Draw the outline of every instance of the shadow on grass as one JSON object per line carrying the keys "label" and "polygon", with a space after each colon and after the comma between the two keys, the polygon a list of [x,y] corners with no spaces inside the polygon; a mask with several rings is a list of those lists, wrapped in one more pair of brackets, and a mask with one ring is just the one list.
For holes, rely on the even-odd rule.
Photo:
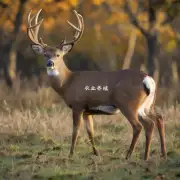
{"label": "shadow on grass", "polygon": [[80,173],[78,174],[72,174],[58,175],[54,175],[47,177],[46,177],[39,175],[34,175],[32,178],[32,180],[45,180],[43,179],[52,180],[73,180],[71,179],[76,180],[86,180],[84,179],[92,180],[95,178],[92,176],[87,177],[83,175]]}

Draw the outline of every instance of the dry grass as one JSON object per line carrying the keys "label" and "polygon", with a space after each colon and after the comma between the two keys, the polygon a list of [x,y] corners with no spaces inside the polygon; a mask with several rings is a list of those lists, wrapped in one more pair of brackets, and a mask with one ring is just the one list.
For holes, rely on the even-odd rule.
{"label": "dry grass", "polygon": [[176,179],[180,178],[180,115],[180,104],[158,107],[157,110],[162,112],[163,116],[165,117],[168,158],[166,162],[159,158],[160,152],[159,138],[157,132],[155,131],[151,148],[151,157],[147,163],[142,160],[144,152],[144,133],[142,133],[139,140],[131,160],[125,161],[124,159],[127,148],[128,149],[132,135],[132,130],[126,119],[122,115],[110,116],[95,116],[95,138],[97,146],[101,153],[101,157],[94,157],[91,153],[91,149],[84,126],[82,126],[76,149],[75,155],[73,159],[67,159],[71,140],[72,123],[70,110],[64,104],[58,96],[49,88],[41,88],[38,92],[28,91],[21,92],[15,95],[7,90],[1,90],[0,106],[1,110],[0,125],[0,168],[0,176],[3,179],[18,179],[22,180],[31,179],[105,179],[134,179],[154,179],[158,180],[163,179]]}

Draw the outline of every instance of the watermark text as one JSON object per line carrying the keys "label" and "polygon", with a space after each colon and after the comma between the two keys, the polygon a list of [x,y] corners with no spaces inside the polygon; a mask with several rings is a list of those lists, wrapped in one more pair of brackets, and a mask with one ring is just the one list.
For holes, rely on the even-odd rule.
{"label": "watermark text", "polygon": [[88,86],[88,85],[83,88],[87,91],[108,91],[108,86],[100,86],[102,85],[94,86]]}

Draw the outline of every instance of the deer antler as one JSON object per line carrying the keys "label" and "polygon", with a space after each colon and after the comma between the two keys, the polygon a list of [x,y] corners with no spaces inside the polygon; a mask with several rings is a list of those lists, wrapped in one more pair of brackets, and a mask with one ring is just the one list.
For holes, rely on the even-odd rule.
{"label": "deer antler", "polygon": [[75,16],[77,17],[78,23],[78,27],[77,27],[73,24],[71,22],[67,21],[70,26],[76,30],[76,32],[75,32],[73,40],[67,42],[65,38],[62,43],[61,44],[61,45],[65,45],[74,43],[78,41],[81,37],[83,33],[84,29],[84,24],[83,17],[74,10]]}
{"label": "deer antler", "polygon": [[[42,10],[41,8],[37,13],[38,14],[35,14],[31,19],[31,14],[32,10],[31,9],[28,15],[28,23],[27,32],[28,36],[33,43],[34,41],[34,43],[42,46],[43,47],[47,46],[48,45],[44,43],[42,39],[43,38],[38,38],[38,35],[39,29],[43,21],[43,19],[42,19],[38,22],[39,15]],[[35,24],[33,25],[31,24],[34,18],[35,20]]]}

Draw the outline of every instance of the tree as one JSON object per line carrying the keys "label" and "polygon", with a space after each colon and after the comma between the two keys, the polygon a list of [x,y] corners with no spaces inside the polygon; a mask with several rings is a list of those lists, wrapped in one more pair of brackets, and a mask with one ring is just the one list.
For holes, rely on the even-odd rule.
{"label": "tree", "polygon": [[[108,4],[111,15],[114,12],[120,12],[124,11],[126,13],[131,24],[139,30],[145,39],[146,40],[147,48],[147,64],[148,74],[152,76],[154,76],[154,72],[156,68],[155,65],[155,60],[158,53],[159,47],[158,37],[159,35],[159,28],[168,24],[173,21],[178,14],[180,5],[179,1],[175,0],[172,1],[168,0],[140,0],[136,1],[130,0],[123,0],[118,2],[114,1],[116,3],[110,3]],[[159,21],[158,17],[160,13],[164,15],[166,17]],[[139,18],[140,16],[143,21]],[[145,17],[143,19],[142,16],[143,16]]]}
{"label": "tree", "polygon": [[5,78],[6,82],[9,87],[13,87],[16,80],[16,52],[17,44],[18,40],[17,39],[20,29],[22,22],[22,20],[24,12],[25,5],[28,0],[20,0],[18,6],[18,8],[16,16],[14,22],[14,29],[10,36],[8,37],[9,39],[9,43],[6,45],[5,50],[6,55],[4,58],[4,68],[3,66]]}
{"label": "tree", "polygon": [[[159,27],[167,24],[173,21],[176,16],[177,16],[180,3],[177,1],[153,0],[144,1],[144,2],[139,0],[138,3],[138,8],[142,9],[147,13],[148,27],[147,29],[143,28],[143,27],[140,23],[135,15],[134,15],[129,3],[129,0],[126,0],[125,3],[124,8],[131,22],[135,27],[139,29],[143,36],[145,37],[147,45],[147,61],[148,73],[149,75],[154,76],[155,66],[155,59],[158,52],[158,46],[159,48],[158,39],[159,31]],[[163,11],[166,15],[166,16],[163,20],[159,22],[158,19],[158,12],[159,10]]]}

